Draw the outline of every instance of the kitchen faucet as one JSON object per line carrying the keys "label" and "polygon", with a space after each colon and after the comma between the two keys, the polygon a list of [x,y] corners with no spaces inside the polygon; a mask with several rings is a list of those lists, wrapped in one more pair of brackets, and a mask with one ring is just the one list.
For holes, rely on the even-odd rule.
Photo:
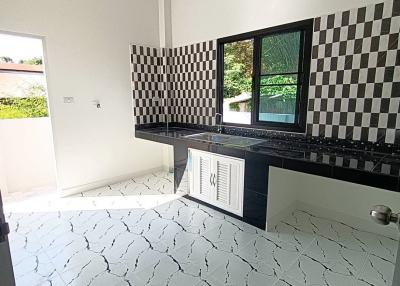
{"label": "kitchen faucet", "polygon": [[219,132],[217,133],[222,133],[222,114],[220,113],[216,113],[215,117],[216,119],[216,125],[218,121],[217,122],[218,115],[220,118],[217,131]]}

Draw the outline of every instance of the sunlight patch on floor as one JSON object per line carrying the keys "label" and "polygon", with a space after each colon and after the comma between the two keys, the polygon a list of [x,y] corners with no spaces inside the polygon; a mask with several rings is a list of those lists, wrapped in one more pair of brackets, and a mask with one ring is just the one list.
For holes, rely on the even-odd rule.
{"label": "sunlight patch on floor", "polygon": [[155,173],[114,184],[91,190],[67,197],[61,197],[55,192],[30,193],[25,196],[9,196],[4,198],[4,208],[5,212],[48,212],[61,211],[84,210],[124,209],[147,209],[155,207],[177,199],[182,196],[178,194],[174,194],[173,183],[173,174],[164,172]]}

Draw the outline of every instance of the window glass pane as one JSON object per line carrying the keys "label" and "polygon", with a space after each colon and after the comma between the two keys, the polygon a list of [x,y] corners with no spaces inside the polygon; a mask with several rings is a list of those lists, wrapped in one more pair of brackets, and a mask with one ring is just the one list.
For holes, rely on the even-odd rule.
{"label": "window glass pane", "polygon": [[259,121],[279,122],[286,123],[294,123],[295,119],[296,99],[297,85],[285,85],[283,86],[264,86],[260,87],[259,115]]}
{"label": "window glass pane", "polygon": [[251,124],[251,118],[252,86],[253,58],[253,40],[245,40],[236,42],[224,44],[224,70],[223,93],[223,121],[230,123]]}
{"label": "window glass pane", "polygon": [[297,84],[297,74],[293,75],[282,75],[266,76],[262,76],[260,81],[260,85],[267,85],[286,84]]}
{"label": "window glass pane", "polygon": [[261,74],[292,73],[297,73],[298,71],[299,56],[300,42],[300,38],[301,32],[293,32],[268,36],[267,36],[262,39],[261,59]]}

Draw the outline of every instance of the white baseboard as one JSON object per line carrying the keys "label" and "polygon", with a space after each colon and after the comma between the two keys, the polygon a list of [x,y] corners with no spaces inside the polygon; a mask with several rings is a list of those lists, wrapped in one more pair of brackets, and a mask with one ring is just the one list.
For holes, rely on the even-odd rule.
{"label": "white baseboard", "polygon": [[164,166],[163,166],[143,171],[131,173],[123,175],[105,179],[86,184],[61,189],[59,193],[61,197],[64,197],[80,193],[86,191],[98,188],[112,184],[116,183],[136,177],[142,176],[147,174],[156,172],[161,171],[169,171],[167,170],[169,169]]}
{"label": "white baseboard", "polygon": [[322,208],[318,206],[299,201],[296,201],[296,209],[307,211],[318,217],[325,218],[331,220],[342,222],[349,225],[354,227],[360,230],[373,233],[386,236],[395,239],[399,239],[399,233],[397,227],[393,225],[387,226],[383,226],[379,225],[374,222],[369,218],[369,213],[365,214],[366,218],[365,219],[357,217],[351,215],[346,213],[340,212],[330,209]]}

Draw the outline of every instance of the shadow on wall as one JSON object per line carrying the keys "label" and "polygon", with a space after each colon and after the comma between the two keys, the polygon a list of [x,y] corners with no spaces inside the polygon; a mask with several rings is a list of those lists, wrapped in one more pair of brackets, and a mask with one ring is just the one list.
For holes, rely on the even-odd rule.
{"label": "shadow on wall", "polygon": [[51,134],[51,125],[49,116],[41,118],[32,118],[20,119],[0,120],[0,188],[4,193],[27,192],[40,189],[56,189],[55,161],[53,149],[53,142]]}

